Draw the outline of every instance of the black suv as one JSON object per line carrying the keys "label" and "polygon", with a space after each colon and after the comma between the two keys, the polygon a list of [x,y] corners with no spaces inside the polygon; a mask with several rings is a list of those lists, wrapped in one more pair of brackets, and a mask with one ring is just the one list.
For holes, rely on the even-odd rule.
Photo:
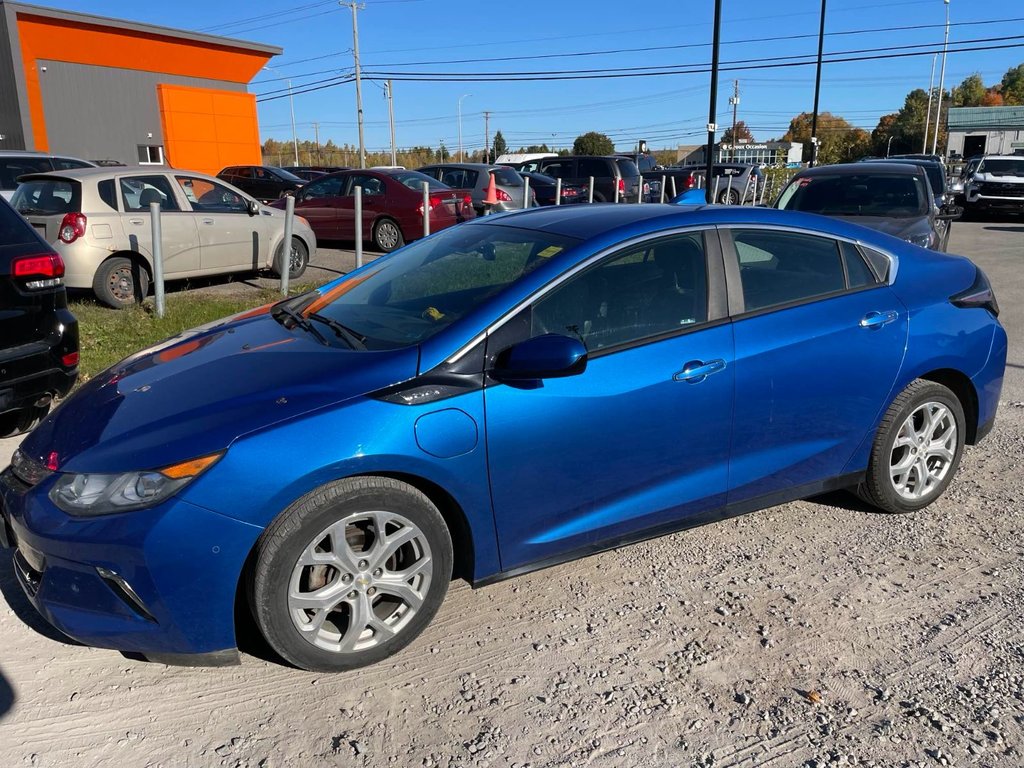
{"label": "black suv", "polygon": [[67,395],[77,378],[79,354],[77,321],[68,309],[66,291],[63,283],[64,265],[62,259],[5,200],[0,199],[0,438],[27,431],[46,415],[54,398]]}
{"label": "black suv", "polygon": [[594,202],[618,202],[636,203],[638,199],[640,173],[635,163],[627,157],[582,156],[547,157],[539,161],[539,172],[571,184],[578,184],[587,187],[590,177],[594,177]]}
{"label": "black suv", "polygon": [[216,176],[260,201],[267,202],[278,199],[295,191],[306,183],[305,180],[281,168],[268,166],[231,166],[224,169]]}

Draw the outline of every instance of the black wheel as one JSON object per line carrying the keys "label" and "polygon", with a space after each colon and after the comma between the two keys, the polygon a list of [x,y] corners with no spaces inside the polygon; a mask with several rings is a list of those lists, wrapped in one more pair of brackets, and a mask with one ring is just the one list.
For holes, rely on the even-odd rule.
{"label": "black wheel", "polygon": [[404,238],[401,230],[397,222],[392,219],[384,217],[380,219],[374,224],[372,232],[372,240],[375,248],[380,251],[385,253],[389,253],[404,245]]}
{"label": "black wheel", "polygon": [[101,302],[111,307],[120,309],[129,307],[141,301],[148,294],[149,280],[147,271],[137,262],[125,257],[112,257],[103,262],[95,273],[93,281],[93,291]]}
{"label": "black wheel", "polygon": [[731,188],[723,191],[719,194],[718,201],[720,204],[735,205],[739,203],[740,198],[740,194],[738,190],[732,189]]}
{"label": "black wheel", "polygon": [[[290,257],[289,279],[293,280],[302,276],[308,266],[309,256],[308,250],[304,242],[296,236],[293,236]],[[278,246],[274,262],[273,273],[280,278],[282,272],[283,242]]]}
{"label": "black wheel", "polygon": [[451,537],[440,513],[427,497],[411,486],[390,478],[362,477],[333,482],[299,500],[264,531],[256,545],[255,564],[249,579],[249,600],[256,622],[270,646],[286,660],[300,668],[319,671],[345,671],[381,661],[407,646],[426,626],[441,606],[451,578],[453,557]]}
{"label": "black wheel", "polygon": [[606,202],[605,198],[601,193],[595,192],[593,198],[593,202],[597,203],[601,203]]}
{"label": "black wheel", "polygon": [[31,406],[0,414],[0,439],[11,437],[25,433],[33,429],[49,413],[50,405],[45,406]]}
{"label": "black wheel", "polygon": [[883,511],[891,513],[905,513],[920,509],[932,503],[945,491],[957,471],[962,456],[965,436],[965,419],[961,403],[948,388],[934,382],[918,379],[913,382],[897,396],[884,416],[874,441],[865,480],[856,491],[862,499]]}

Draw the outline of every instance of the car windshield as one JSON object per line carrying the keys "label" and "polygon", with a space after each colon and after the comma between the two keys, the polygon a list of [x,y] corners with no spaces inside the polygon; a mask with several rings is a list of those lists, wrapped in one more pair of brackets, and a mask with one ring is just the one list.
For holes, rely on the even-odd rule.
{"label": "car windshield", "polygon": [[894,218],[907,218],[925,215],[929,207],[920,177],[908,175],[866,174],[818,175],[795,178],[784,191],[776,204],[776,208],[837,216],[870,216]]}
{"label": "car windshield", "polygon": [[1013,159],[987,159],[983,160],[977,170],[977,173],[987,173],[996,176],[1013,176],[1024,177],[1024,157],[1019,160]]}
{"label": "car windshield", "polygon": [[917,162],[912,159],[892,161],[908,165],[916,165],[924,169],[928,178],[933,194],[938,195],[945,193],[945,186],[943,182],[943,177],[942,170],[939,164],[934,162]]}
{"label": "car windshield", "polygon": [[284,181],[297,182],[303,182],[303,179],[288,171],[282,168],[269,168],[270,171]]}
{"label": "car windshield", "polygon": [[60,215],[79,210],[78,182],[57,178],[30,179],[19,185],[11,201],[12,206],[22,215]]}
{"label": "car windshield", "polygon": [[403,171],[389,174],[397,181],[408,188],[421,192],[423,182],[427,182],[430,190],[446,190],[452,187],[439,181],[425,174],[414,171]]}
{"label": "car windshield", "polygon": [[577,239],[545,232],[495,225],[454,227],[412,244],[370,266],[366,272],[294,300],[294,308],[307,316],[315,313],[339,323],[359,336],[368,350],[392,349],[421,343],[458,320],[551,258],[576,244]]}

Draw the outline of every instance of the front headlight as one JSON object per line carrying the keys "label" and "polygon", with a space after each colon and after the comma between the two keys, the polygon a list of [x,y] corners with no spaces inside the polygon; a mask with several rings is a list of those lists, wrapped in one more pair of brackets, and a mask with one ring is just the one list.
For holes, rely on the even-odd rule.
{"label": "front headlight", "polygon": [[907,237],[907,241],[915,245],[926,248],[930,247],[931,241],[931,233],[922,233],[920,234],[914,234]]}
{"label": "front headlight", "polygon": [[223,453],[218,453],[155,470],[138,471],[116,474],[82,474],[66,473],[61,475],[49,493],[50,500],[63,511],[73,516],[96,516],[140,509],[160,503],[188,484],[216,462]]}

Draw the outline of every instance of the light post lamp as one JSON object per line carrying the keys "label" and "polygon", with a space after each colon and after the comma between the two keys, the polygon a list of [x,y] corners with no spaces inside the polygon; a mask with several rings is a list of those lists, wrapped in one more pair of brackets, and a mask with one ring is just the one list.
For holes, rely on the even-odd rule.
{"label": "light post lamp", "polygon": [[458,138],[459,162],[463,162],[464,160],[462,137],[462,121],[461,104],[463,99],[472,95],[473,94],[464,94],[458,98]]}
{"label": "light post lamp", "polygon": [[944,75],[945,71],[949,32],[949,4],[950,0],[944,0],[945,10],[945,30],[942,61],[940,68],[940,76],[938,93],[937,98],[937,106],[934,137],[932,147],[932,154],[936,154],[939,131],[940,131],[941,109],[943,94]]}
{"label": "light post lamp", "polygon": [[[294,162],[295,166],[299,166],[299,154],[296,129],[292,83],[291,78],[286,79],[289,97],[293,138],[294,154]],[[276,68],[265,66],[261,69],[275,72],[280,75],[281,73]]]}

